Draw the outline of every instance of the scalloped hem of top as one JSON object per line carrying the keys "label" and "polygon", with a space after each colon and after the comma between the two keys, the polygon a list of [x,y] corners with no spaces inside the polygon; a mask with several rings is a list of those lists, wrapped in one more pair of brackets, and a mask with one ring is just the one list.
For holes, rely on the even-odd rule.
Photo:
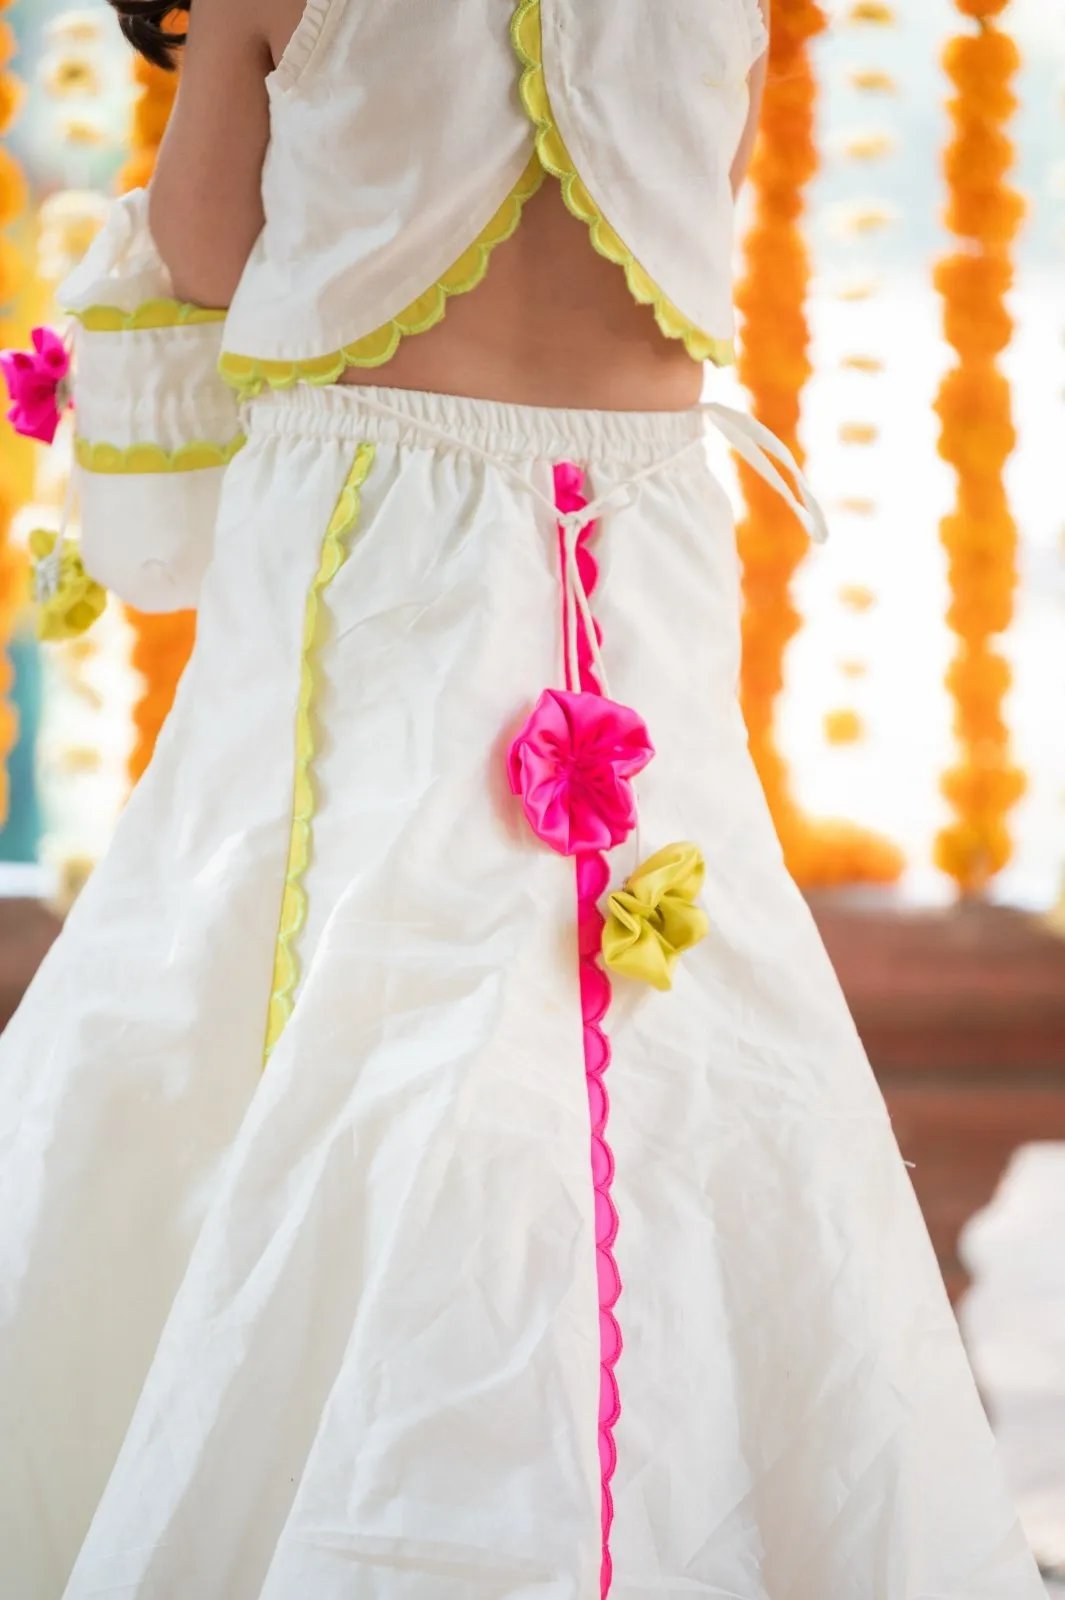
{"label": "scalloped hem of top", "polygon": [[734,341],[719,339],[703,332],[670,301],[609,223],[583,183],[558,129],[547,88],[543,62],[541,0],[521,0],[511,22],[511,39],[517,55],[525,69],[519,87],[523,104],[536,130],[536,148],[543,167],[559,180],[564,201],[573,215],[587,226],[594,250],[623,269],[630,292],[637,303],[652,307],[657,325],[665,337],[681,341],[694,360],[724,366],[736,363]]}
{"label": "scalloped hem of top", "polygon": [[142,442],[124,448],[104,441],[92,441],[80,436],[75,439],[74,452],[76,463],[85,471],[99,475],[152,475],[193,472],[228,466],[246,443],[245,434],[239,434],[223,445],[208,441],[191,441],[170,452],[154,442]]}
{"label": "scalloped hem of top", "polygon": [[334,384],[348,368],[378,369],[392,359],[403,338],[431,330],[443,320],[449,299],[470,292],[484,280],[494,250],[518,230],[526,202],[540,189],[546,176],[538,156],[534,153],[517,183],[485,229],[439,280],[387,324],[351,345],[321,357],[285,361],[262,359],[224,351],[218,369],[222,378],[247,400],[266,387],[285,390],[300,381],[314,385]]}
{"label": "scalloped hem of top", "polygon": [[92,306],[80,311],[68,311],[64,313],[80,324],[86,332],[103,333],[164,329],[220,323],[225,321],[227,314],[226,310],[206,308],[172,299],[154,299],[146,301],[131,311],[126,311],[119,307],[102,304]]}
{"label": "scalloped hem of top", "polygon": [[336,383],[348,368],[377,369],[389,363],[404,338],[429,331],[443,320],[449,299],[476,289],[486,275],[494,249],[518,231],[526,202],[540,189],[547,173],[558,178],[567,209],[587,226],[593,249],[622,268],[631,294],[637,303],[652,306],[658,327],[666,338],[682,341],[691,359],[724,367],[736,363],[735,343],[703,333],[672,304],[607,222],[580,179],[555,124],[543,74],[540,27],[540,0],[522,0],[512,20],[512,40],[525,69],[521,84],[522,99],[536,130],[536,149],[520,180],[486,228],[442,277],[392,320],[350,345],[318,357],[273,360],[224,350],[217,367],[222,379],[246,401],[266,389],[285,390],[301,382],[320,387]]}

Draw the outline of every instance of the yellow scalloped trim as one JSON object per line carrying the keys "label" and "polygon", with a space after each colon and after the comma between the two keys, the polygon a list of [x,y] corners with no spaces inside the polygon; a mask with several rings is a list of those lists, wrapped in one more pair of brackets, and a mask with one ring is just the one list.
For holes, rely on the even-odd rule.
{"label": "yellow scalloped trim", "polygon": [[526,203],[544,183],[545,174],[538,157],[534,154],[518,182],[486,228],[438,281],[383,327],[340,350],[318,358],[289,361],[270,361],[224,351],[219,363],[219,374],[247,400],[267,385],[274,389],[286,389],[301,381],[317,386],[335,383],[347,368],[377,369],[392,359],[403,338],[425,332],[443,321],[449,299],[470,292],[484,280],[494,250],[517,231]]}
{"label": "yellow scalloped trim", "polygon": [[117,332],[144,329],[160,329],[217,323],[225,320],[228,312],[165,299],[147,301],[129,313],[113,306],[99,305],[80,311],[65,312],[89,332]]}
{"label": "yellow scalloped trim", "polygon": [[536,129],[536,149],[542,166],[560,181],[563,198],[571,213],[587,225],[593,247],[599,254],[622,268],[630,291],[637,303],[652,306],[657,324],[667,338],[681,340],[695,361],[711,361],[721,366],[736,362],[733,341],[716,339],[698,329],[665,295],[608,222],[580,178],[557,127],[547,88],[543,60],[541,0],[522,0],[512,18],[510,38],[524,70],[520,85],[521,100]]}
{"label": "yellow scalloped trim", "polygon": [[320,642],[321,599],[348,557],[348,536],[356,529],[361,511],[361,491],[375,462],[376,446],[366,443],[359,446],[324,538],[319,567],[308,592],[305,611],[297,713],[294,787],[290,842],[275,959],[264,1052],[264,1067],[292,1015],[299,972],[298,960],[292,944],[306,922],[307,899],[304,881],[310,857],[315,800],[312,767],[315,755],[315,738],[312,716],[316,685],[316,664]]}
{"label": "yellow scalloped trim", "polygon": [[105,442],[92,442],[81,437],[75,439],[74,454],[79,466],[90,473],[112,475],[134,475],[182,473],[227,466],[247,442],[245,435],[239,434],[223,446],[207,442],[191,442],[171,452],[154,443],[138,443],[124,449]]}

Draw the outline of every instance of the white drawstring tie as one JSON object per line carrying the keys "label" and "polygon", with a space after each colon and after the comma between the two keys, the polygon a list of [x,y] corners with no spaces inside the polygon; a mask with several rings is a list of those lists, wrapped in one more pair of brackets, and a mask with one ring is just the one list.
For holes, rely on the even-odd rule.
{"label": "white drawstring tie", "polygon": [[[548,510],[561,531],[563,541],[567,632],[567,676],[574,689],[580,686],[577,616],[583,621],[588,644],[602,693],[609,698],[609,687],[596,632],[591,606],[580,574],[578,552],[581,532],[608,512],[628,509],[637,503],[639,486],[682,462],[692,450],[705,444],[703,437],[694,437],[679,449],[604,490],[579,510],[560,512],[554,499],[541,491],[512,459],[478,446],[434,424],[418,418],[363,391],[357,391],[357,404],[370,413],[396,420],[415,433],[475,457],[505,474]],[[825,517],[790,449],[765,426],[747,414],[713,401],[693,408],[706,417],[745,462],[786,501],[814,543],[824,543],[829,536]],[[776,465],[783,465],[794,480],[799,494],[795,495]]]}
{"label": "white drawstring tie", "polygon": [[61,580],[63,546],[71,524],[76,493],[76,467],[72,461],[69,471],[59,526],[52,549],[48,555],[35,561],[33,572],[33,596],[35,604],[42,606],[48,603],[58,591]]}

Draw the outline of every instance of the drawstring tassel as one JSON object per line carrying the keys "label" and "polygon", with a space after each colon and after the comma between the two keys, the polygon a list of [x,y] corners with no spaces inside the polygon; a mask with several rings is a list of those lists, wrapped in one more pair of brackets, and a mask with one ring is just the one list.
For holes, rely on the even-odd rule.
{"label": "drawstring tassel", "polygon": [[76,543],[62,534],[37,528],[30,534],[29,547],[34,560],[33,581],[33,596],[37,609],[37,634],[42,641],[57,642],[72,639],[87,631],[105,611],[108,593],[86,572]]}
{"label": "drawstring tassel", "polygon": [[104,612],[107,602],[107,591],[89,575],[83,564],[78,544],[66,534],[72,519],[76,480],[73,469],[68,478],[67,489],[58,532],[38,528],[29,535],[29,546],[34,562],[32,589],[37,612],[37,634],[42,641],[58,642],[77,637],[87,631]]}

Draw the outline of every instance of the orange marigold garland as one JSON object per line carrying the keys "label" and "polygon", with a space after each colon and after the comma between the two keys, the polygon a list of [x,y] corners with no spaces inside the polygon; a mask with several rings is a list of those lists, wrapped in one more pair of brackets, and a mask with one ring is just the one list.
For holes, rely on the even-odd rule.
{"label": "orange marigold garland", "polygon": [[[755,414],[792,448],[800,465],[804,459],[798,437],[802,395],[812,371],[806,304],[812,270],[801,227],[806,187],[819,167],[814,128],[817,87],[809,50],[810,41],[826,28],[825,14],[813,0],[772,0],[769,77],[760,138],[750,173],[755,207],[745,243],[745,273],[737,288],[737,302],[746,322],[738,374],[751,395]],[[779,496],[742,462],[737,463],[748,512],[736,530],[743,567],[744,608],[741,694],[751,748],[790,870],[803,887],[894,880],[902,871],[903,859],[894,845],[847,823],[813,823],[803,815],[792,796],[789,772],[775,742],[775,708],[783,686],[784,651],[803,621],[791,598],[791,580],[807,552],[807,535]]]}
{"label": "orange marigold garland", "polygon": [[935,402],[941,425],[939,452],[957,472],[957,503],[940,527],[948,555],[951,603],[947,619],[959,642],[946,682],[955,704],[955,730],[961,758],[944,776],[942,787],[956,817],[937,839],[936,862],[968,894],[979,893],[1008,862],[1012,848],[1007,818],[1026,788],[1024,773],[1013,764],[1004,704],[1011,682],[1010,667],[996,644],[1012,620],[1017,582],[1017,533],[1004,486],[1004,469],[1016,443],[1009,384],[997,365],[1014,332],[1005,299],[1014,279],[1010,249],[1023,220],[1024,202],[1005,181],[1015,158],[1006,129],[1017,106],[1011,86],[1021,63],[1016,43],[994,23],[1010,0],[954,0],[958,11],[978,27],[954,38],[945,50],[945,69],[956,91],[948,106],[955,130],[944,159],[950,197],[946,221],[963,248],[939,262],[934,279],[944,302],[944,332],[957,357]]}
{"label": "orange marigold garland", "polygon": [[[125,608],[134,636],[130,660],[142,679],[142,690],[134,709],[135,741],[129,764],[130,778],[136,783],[150,761],[159,732],[171,708],[176,691],[195,639],[195,613],[181,612],[168,615],[151,615]],[[148,185],[177,90],[176,74],[165,72],[137,58],[134,70],[139,89],[133,120],[132,153],[120,176],[120,186],[125,190]]]}
{"label": "orange marigold garland", "polygon": [[[13,668],[4,648],[12,635],[16,619],[27,598],[27,564],[24,554],[11,545],[9,534],[18,499],[14,470],[17,453],[29,447],[11,436],[4,441],[0,479],[0,825],[8,818],[9,794],[6,762],[18,738],[18,715],[8,697],[15,681]],[[5,311],[0,323],[0,346],[19,345],[19,332],[8,321],[23,284],[25,272],[20,252],[4,232],[25,213],[28,202],[27,183],[19,165],[9,150],[0,147],[0,305]],[[10,25],[0,20],[0,136],[5,134],[17,115],[24,94],[22,83],[7,67],[17,48]],[[12,0],[0,0],[0,10],[7,9]]]}

